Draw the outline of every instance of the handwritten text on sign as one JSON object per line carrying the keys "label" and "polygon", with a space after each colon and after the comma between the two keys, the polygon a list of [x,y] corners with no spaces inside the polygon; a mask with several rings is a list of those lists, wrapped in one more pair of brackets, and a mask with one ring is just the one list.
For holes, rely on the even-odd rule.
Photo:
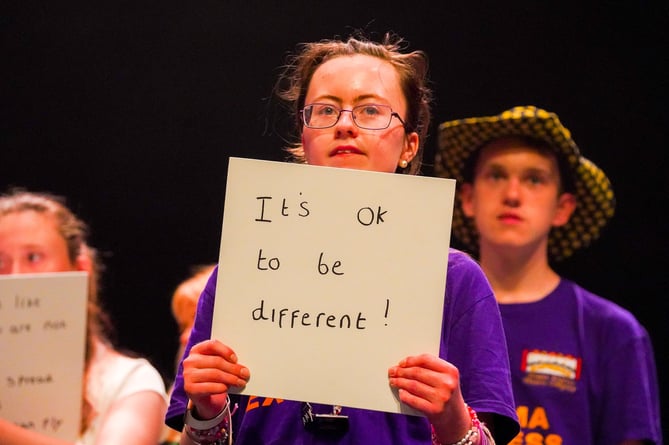
{"label": "handwritten text on sign", "polygon": [[0,349],[4,358],[0,367],[0,417],[12,421],[21,426],[52,437],[73,441],[78,437],[81,411],[86,327],[87,283],[87,274],[83,272],[63,272],[65,273],[9,275],[0,276]]}
{"label": "handwritten text on sign", "polygon": [[388,386],[387,369],[406,356],[426,352],[438,354],[442,319],[447,261],[455,186],[453,180],[245,159],[231,158],[228,173],[212,336],[231,346],[253,376],[243,393],[269,397],[325,403],[393,412],[412,412],[401,404]]}

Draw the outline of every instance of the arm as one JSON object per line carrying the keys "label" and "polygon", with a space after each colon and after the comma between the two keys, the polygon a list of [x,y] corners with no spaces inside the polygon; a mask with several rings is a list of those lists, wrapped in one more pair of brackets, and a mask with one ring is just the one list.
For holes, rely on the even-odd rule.
{"label": "arm", "polygon": [[439,357],[428,355],[409,357],[388,372],[391,379],[398,377],[402,379],[390,384],[400,389],[399,396],[402,401],[424,413],[434,428],[438,440],[443,444],[456,443],[465,437],[473,424],[464,401],[477,411],[477,416],[484,426],[476,437],[470,437],[473,443],[495,443],[488,433],[488,428],[495,430],[495,440],[500,443],[507,443],[516,435],[519,429],[513,398],[505,338],[498,306],[489,284],[479,266],[467,255],[452,248],[449,255],[442,333]]}
{"label": "arm", "polygon": [[154,445],[160,441],[163,430],[163,420],[166,409],[166,401],[161,395],[153,391],[141,391],[116,401],[110,408],[101,425],[96,443],[107,445]]}
{"label": "arm", "polygon": [[511,382],[511,375],[506,340],[498,305],[493,293],[481,269],[471,258],[459,251],[452,250],[449,257],[448,279],[446,285],[446,299],[439,356],[457,368],[460,379],[459,383],[463,398],[469,406],[475,409],[479,418],[494,435],[494,439],[498,444],[510,443],[519,431],[519,424],[516,412]]}

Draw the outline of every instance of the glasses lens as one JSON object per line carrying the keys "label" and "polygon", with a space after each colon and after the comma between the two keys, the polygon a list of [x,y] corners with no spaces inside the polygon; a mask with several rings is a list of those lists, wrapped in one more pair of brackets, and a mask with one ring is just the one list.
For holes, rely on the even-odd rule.
{"label": "glasses lens", "polygon": [[332,105],[322,104],[312,104],[304,107],[303,114],[305,123],[308,127],[315,128],[325,128],[333,126],[337,122],[339,115],[339,110]]}
{"label": "glasses lens", "polygon": [[372,104],[360,105],[355,107],[351,110],[341,110],[333,105],[316,103],[307,105],[302,109],[302,114],[305,125],[311,128],[319,129],[332,127],[337,123],[343,111],[351,112],[354,121],[357,126],[364,129],[377,130],[388,128],[391,122],[393,114],[391,107],[384,105]]}
{"label": "glasses lens", "polygon": [[392,118],[392,111],[390,107],[384,105],[370,104],[354,107],[352,111],[355,122],[359,127],[367,129],[384,129],[388,127]]}

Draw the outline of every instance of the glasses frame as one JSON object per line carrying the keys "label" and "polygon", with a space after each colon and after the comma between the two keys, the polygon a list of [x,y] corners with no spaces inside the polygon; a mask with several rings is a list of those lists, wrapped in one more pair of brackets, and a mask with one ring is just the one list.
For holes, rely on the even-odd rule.
{"label": "glasses frame", "polygon": [[[315,102],[305,105],[300,111],[302,121],[307,128],[316,129],[325,129],[334,127],[339,121],[343,112],[350,112],[351,114],[352,120],[358,128],[368,130],[383,130],[389,128],[393,117],[397,118],[401,122],[403,127],[406,129],[406,124],[399,114],[393,111],[389,105],[372,103],[354,106],[350,109],[342,109],[333,104]],[[355,116],[354,111],[359,108],[371,106],[387,108],[391,111],[390,118],[386,126],[379,128],[372,128],[363,126],[358,123]],[[322,105],[331,107],[338,111],[337,118],[331,125],[325,126],[316,126],[310,125],[307,121],[305,114],[306,109],[316,105]]]}

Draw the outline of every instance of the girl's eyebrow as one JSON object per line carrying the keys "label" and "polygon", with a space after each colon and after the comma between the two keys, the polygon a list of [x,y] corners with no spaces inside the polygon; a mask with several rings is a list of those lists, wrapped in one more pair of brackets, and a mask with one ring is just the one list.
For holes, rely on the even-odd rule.
{"label": "girl's eyebrow", "polygon": [[[354,103],[360,102],[364,100],[371,99],[377,100],[381,101],[385,103],[389,101],[377,95],[373,94],[365,94],[354,97],[353,102]],[[315,98],[316,103],[321,100],[330,100],[339,104],[340,104],[344,101],[341,98],[334,95],[322,95],[324,96],[319,96]]]}

